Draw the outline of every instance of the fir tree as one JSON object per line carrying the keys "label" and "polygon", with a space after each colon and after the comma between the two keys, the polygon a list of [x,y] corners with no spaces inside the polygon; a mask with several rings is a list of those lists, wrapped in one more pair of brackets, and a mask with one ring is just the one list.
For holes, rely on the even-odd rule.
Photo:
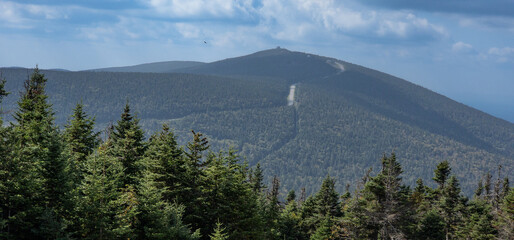
{"label": "fir tree", "polygon": [[440,163],[439,163],[434,171],[434,176],[433,180],[439,185],[439,189],[443,189],[445,186],[445,184],[451,172],[451,169],[448,161],[444,161]]}
{"label": "fir tree", "polygon": [[111,143],[109,139],[107,142],[100,147],[98,151],[89,156],[86,160],[84,168],[84,179],[79,187],[80,197],[76,202],[76,212],[80,215],[79,222],[80,229],[77,234],[76,238],[93,239],[112,239],[118,237],[115,231],[121,224],[115,216],[123,212],[122,206],[120,206],[119,200],[122,194],[120,189],[123,173],[123,166],[119,160],[107,153]]}
{"label": "fir tree", "polygon": [[11,168],[11,177],[14,182],[12,187],[11,198],[6,201],[10,219],[7,223],[7,228],[10,234],[16,238],[21,239],[30,238],[34,239],[41,238],[52,238],[62,235],[65,227],[63,206],[67,200],[64,194],[70,191],[67,187],[68,177],[65,171],[65,161],[61,154],[62,146],[57,128],[53,124],[54,118],[51,106],[47,101],[47,96],[45,92],[46,79],[37,67],[29,78],[24,83],[24,90],[18,103],[18,109],[14,116],[16,123],[12,123],[13,131]]}
{"label": "fir tree", "polygon": [[341,212],[339,200],[339,194],[335,190],[335,179],[327,176],[322,183],[321,188],[315,196],[316,207],[316,211],[323,219],[327,216],[332,217],[341,217]]}
{"label": "fir tree", "polygon": [[445,231],[446,239],[455,239],[457,236],[457,231],[460,226],[462,219],[462,214],[463,206],[462,202],[463,200],[460,194],[460,184],[455,176],[451,176],[448,180],[447,184],[443,190],[439,205],[445,222]]}
{"label": "fir tree", "polygon": [[514,239],[514,188],[510,188],[510,189],[506,195],[503,200],[500,208],[501,210],[499,214],[498,219],[497,226],[499,230],[499,239]]}
{"label": "fir tree", "polygon": [[79,102],[76,106],[70,119],[65,127],[64,138],[66,144],[65,149],[66,156],[68,157],[68,167],[69,171],[72,176],[72,180],[75,185],[81,183],[84,165],[88,155],[92,153],[99,145],[99,132],[94,132],[94,118],[89,118],[83,110],[83,104]]}
{"label": "fir tree", "polygon": [[141,167],[139,162],[143,155],[146,149],[145,143],[143,142],[144,138],[144,134],[139,125],[139,120],[130,113],[130,108],[127,102],[121,117],[121,118],[114,127],[111,138],[112,138],[112,145],[111,154],[119,159],[123,165],[124,169],[124,174],[122,184],[122,186],[126,186],[130,185],[135,186],[140,176]]}
{"label": "fir tree", "polygon": [[183,153],[183,149],[177,145],[174,133],[170,130],[168,125],[163,125],[162,130],[150,138],[148,145],[148,149],[145,154],[145,162],[147,170],[155,174],[156,186],[163,189],[162,195],[165,200],[170,203],[177,202],[188,202],[188,193],[190,188],[189,169],[188,163]]}
{"label": "fir tree", "polygon": [[220,223],[219,220],[216,224],[216,226],[213,233],[210,236],[210,240],[226,240],[228,239],[228,235],[229,234],[225,233],[225,228],[222,227],[222,223]]}

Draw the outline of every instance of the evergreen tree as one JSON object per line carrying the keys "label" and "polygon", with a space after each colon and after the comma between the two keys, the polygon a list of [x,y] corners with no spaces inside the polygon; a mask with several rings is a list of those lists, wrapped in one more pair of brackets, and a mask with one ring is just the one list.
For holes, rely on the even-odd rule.
{"label": "evergreen tree", "polygon": [[[206,150],[208,150],[209,146],[207,139],[203,134],[192,131],[193,135],[193,141],[187,143],[187,150],[185,153],[185,162],[186,174],[184,175],[182,196],[179,196],[179,203],[184,204],[185,210],[184,220],[187,224],[191,224],[193,229],[202,229],[202,235],[207,237],[210,232],[207,232],[208,228],[204,218],[205,213],[204,188],[206,184],[205,181],[205,175],[204,168],[209,163],[209,159],[204,162],[203,158]],[[210,222],[212,225],[214,222]]]}
{"label": "evergreen tree", "polygon": [[121,116],[121,118],[114,127],[111,138],[112,140],[112,148],[110,152],[111,155],[117,157],[123,165],[124,171],[122,186],[135,186],[140,176],[141,167],[139,162],[143,156],[146,149],[145,143],[143,142],[144,138],[144,134],[139,125],[139,119],[131,115],[129,105],[127,103]]}
{"label": "evergreen tree", "polygon": [[84,168],[84,179],[79,187],[80,194],[76,206],[76,213],[80,215],[79,222],[80,229],[78,232],[76,238],[91,239],[113,239],[119,236],[115,231],[121,224],[115,216],[122,213],[123,209],[119,201],[122,195],[120,188],[122,182],[123,170],[123,166],[119,160],[107,153],[111,143],[109,139],[107,142],[100,147],[98,151],[89,156],[86,160]]}
{"label": "evergreen tree", "polygon": [[278,224],[279,224],[278,229],[279,230],[278,239],[291,240],[304,239],[301,229],[300,224],[301,219],[299,210],[296,201],[293,199],[289,201],[283,210],[280,214]]}
{"label": "evergreen tree", "polygon": [[359,231],[367,237],[385,239],[393,238],[398,239],[407,238],[412,234],[413,222],[410,218],[414,215],[413,207],[409,201],[410,192],[408,188],[402,185],[400,174],[402,173],[401,165],[397,162],[394,152],[388,157],[384,155],[382,159],[382,168],[379,174],[374,177],[370,177],[366,183],[362,192],[364,201],[356,201],[353,211],[356,211],[357,217],[366,215],[367,221]]}
{"label": "evergreen tree", "polygon": [[228,238],[228,234],[224,232],[225,230],[226,229],[222,227],[222,223],[219,222],[219,220],[216,224],[216,229],[215,227],[213,234],[209,236],[211,240],[227,240]]}
{"label": "evergreen tree", "polygon": [[288,204],[296,199],[296,195],[294,190],[292,190],[288,192],[286,199],[286,203]]}
{"label": "evergreen tree", "polygon": [[254,171],[253,172],[253,177],[252,175],[250,180],[252,187],[255,193],[260,194],[266,187],[263,182],[264,180],[263,172],[260,166],[260,163],[257,163],[257,164]]}
{"label": "evergreen tree", "polygon": [[321,188],[315,196],[316,208],[316,212],[321,218],[325,218],[326,216],[333,217],[341,217],[341,210],[339,200],[339,195],[335,189],[335,179],[327,176],[322,183]]}
{"label": "evergreen tree", "polygon": [[99,132],[94,132],[94,118],[89,118],[83,110],[83,104],[79,102],[76,106],[70,119],[65,127],[64,138],[66,144],[65,148],[65,152],[68,159],[68,167],[69,171],[72,176],[72,181],[75,185],[80,184],[84,170],[83,169],[88,155],[92,153],[99,145]]}
{"label": "evergreen tree", "polygon": [[436,210],[430,210],[423,215],[419,221],[419,228],[417,232],[416,239],[433,240],[445,239],[445,233],[444,229],[445,225],[444,220]]}
{"label": "evergreen tree", "polygon": [[14,116],[16,123],[12,123],[12,159],[10,159],[10,177],[13,181],[9,195],[5,203],[9,218],[7,223],[8,234],[18,239],[54,238],[64,234],[65,223],[63,215],[64,211],[63,207],[66,201],[65,194],[69,191],[67,187],[68,177],[65,171],[65,161],[61,154],[62,150],[62,145],[59,134],[53,123],[54,119],[51,106],[47,101],[47,96],[45,92],[46,79],[37,67],[29,78],[24,83],[24,90],[18,103],[18,109]]}
{"label": "evergreen tree", "polygon": [[460,194],[460,184],[455,176],[451,176],[442,192],[442,196],[439,203],[440,209],[445,222],[445,231],[446,239],[457,239],[457,231],[460,226],[462,222],[462,211],[464,207],[463,203],[463,199]]}
{"label": "evergreen tree", "polygon": [[279,234],[279,219],[280,209],[279,194],[280,182],[277,176],[273,176],[271,188],[268,192],[266,197],[266,201],[264,211],[264,220],[266,225],[266,229],[268,229],[268,234],[267,239],[276,239]]}
{"label": "evergreen tree", "polygon": [[[182,239],[186,240],[199,238],[199,231],[192,233],[187,225],[182,222],[183,206],[167,202],[163,199],[163,195],[166,189],[161,187],[162,185],[158,183],[159,175],[151,171],[152,165],[146,167],[139,190],[139,211],[137,217],[138,221],[137,232],[139,239]],[[152,164],[152,162],[148,162],[148,164]]]}
{"label": "evergreen tree", "polygon": [[472,239],[494,239],[497,233],[493,226],[493,217],[491,213],[492,209],[491,205],[485,201],[480,199],[476,199],[470,203],[467,207],[466,212],[466,220],[463,224],[459,230],[459,238]]}
{"label": "evergreen tree", "polygon": [[499,213],[498,219],[497,226],[499,230],[499,239],[514,239],[514,188],[510,188],[510,189],[504,198],[500,208],[501,210]]}
{"label": "evergreen tree", "polygon": [[192,167],[187,165],[189,163],[183,153],[183,149],[178,146],[174,133],[170,130],[168,125],[163,125],[162,130],[151,137],[148,144],[148,148],[145,154],[145,162],[149,171],[155,174],[156,178],[155,180],[158,187],[163,189],[162,195],[165,200],[170,203],[177,202],[185,202],[189,201],[190,181],[189,169]]}
{"label": "evergreen tree", "polygon": [[332,234],[331,228],[333,225],[333,223],[330,217],[330,216],[327,215],[324,219],[320,224],[320,225],[316,230],[312,236],[311,234],[310,240],[325,240],[330,238]]}
{"label": "evergreen tree", "polygon": [[448,161],[444,161],[440,163],[439,163],[434,171],[434,176],[433,180],[439,185],[439,189],[443,189],[445,186],[446,181],[447,181],[451,171],[451,168]]}
{"label": "evergreen tree", "polygon": [[10,170],[14,167],[13,165],[12,156],[10,156],[10,149],[11,139],[9,139],[10,135],[10,129],[3,127],[2,111],[1,104],[4,97],[9,94],[4,90],[5,80],[0,78],[0,238],[4,239],[8,239],[8,235],[9,230],[7,228],[10,215],[9,214],[9,205],[5,203],[9,203],[11,196],[11,192],[13,185],[13,172]]}
{"label": "evergreen tree", "polygon": [[217,227],[212,224],[218,221],[225,223],[226,229],[229,239],[258,239],[262,238],[262,221],[258,213],[258,208],[257,199],[250,184],[245,180],[247,179],[245,166],[239,163],[240,159],[232,149],[226,153],[221,151],[217,154],[209,153],[205,173],[205,186],[203,189],[205,198],[204,203],[204,208],[209,210],[204,212],[203,221],[206,223],[202,235],[207,236]]}

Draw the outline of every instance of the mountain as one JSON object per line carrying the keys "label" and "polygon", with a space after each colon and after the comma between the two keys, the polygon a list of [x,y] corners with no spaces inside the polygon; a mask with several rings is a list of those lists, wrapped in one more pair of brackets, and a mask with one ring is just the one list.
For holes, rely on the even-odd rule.
{"label": "mountain", "polygon": [[[433,175],[433,168],[439,161],[448,160],[455,174],[461,179],[463,190],[470,194],[481,177],[488,171],[495,172],[499,165],[503,165],[502,176],[514,177],[514,124],[494,117],[402,79],[367,68],[336,59],[277,48],[226,60],[174,69],[172,73],[72,72],[43,71],[48,79],[47,91],[56,111],[56,121],[61,124],[65,122],[75,104],[82,100],[88,113],[96,116],[98,129],[103,129],[119,118],[124,104],[128,101],[141,119],[142,126],[150,133],[159,129],[161,124],[168,122],[179,138],[179,142],[184,143],[191,137],[190,130],[200,131],[208,136],[214,151],[232,146],[245,156],[250,166],[260,163],[263,167],[267,178],[277,175],[282,181],[283,191],[305,187],[308,193],[316,190],[311,186],[319,186],[322,179],[328,174],[337,179],[339,191],[348,183],[354,188],[370,166],[377,172],[381,156],[394,150],[404,170],[403,179],[412,184],[419,177],[429,183]],[[7,91],[19,92],[29,69],[2,69],[3,76],[7,79]],[[13,111],[18,96],[14,93],[5,100],[4,109]]]}
{"label": "mountain", "polygon": [[203,65],[205,63],[193,61],[166,61],[164,62],[159,62],[142,64],[131,66],[118,67],[114,67],[95,69],[88,70],[86,71],[101,72],[134,72],[157,73],[163,73],[172,72],[178,69],[186,68]]}

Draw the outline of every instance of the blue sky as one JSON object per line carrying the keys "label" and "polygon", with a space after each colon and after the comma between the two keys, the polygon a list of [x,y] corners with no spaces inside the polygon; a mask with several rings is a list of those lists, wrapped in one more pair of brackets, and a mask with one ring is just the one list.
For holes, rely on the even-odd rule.
{"label": "blue sky", "polygon": [[435,91],[456,100],[514,122],[514,0],[361,0],[182,0],[67,0],[24,0],[10,1],[0,0],[0,67],[12,66],[33,67],[37,64],[42,68],[61,68],[76,70],[173,60],[194,60],[208,62],[243,55],[277,46],[336,58],[379,70],[405,79]]}

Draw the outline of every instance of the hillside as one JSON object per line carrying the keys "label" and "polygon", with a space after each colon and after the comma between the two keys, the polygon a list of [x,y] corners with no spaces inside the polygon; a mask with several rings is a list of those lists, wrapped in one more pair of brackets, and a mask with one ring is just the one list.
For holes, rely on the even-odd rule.
{"label": "hillside", "polygon": [[95,69],[88,70],[86,71],[101,72],[135,72],[158,73],[165,73],[172,72],[178,69],[187,68],[197,66],[205,64],[201,62],[189,61],[166,61],[164,62],[160,62],[141,64],[136,65],[132,66],[118,67],[114,67]]}
{"label": "hillside", "polygon": [[[48,81],[47,91],[54,106],[57,122],[61,124],[65,122],[75,104],[82,100],[88,113],[96,116],[98,130],[119,119],[124,103],[128,101],[140,118],[142,126],[150,133],[166,122],[181,136],[186,136],[191,129],[205,133],[209,137],[214,151],[220,147],[232,146],[244,155],[251,166],[260,161],[267,179],[277,174],[282,180],[283,191],[305,187],[311,193],[327,174],[336,177],[340,191],[347,183],[354,186],[370,166],[378,170],[378,159],[385,153],[395,151],[404,169],[404,181],[412,184],[419,176],[428,181],[433,175],[432,167],[442,160],[448,160],[458,178],[463,180],[463,188],[468,194],[474,189],[479,178],[488,171],[494,172],[500,163],[503,167],[503,174],[514,178],[514,124],[489,115],[404,80],[370,69],[335,59],[281,49],[272,49],[240,57],[175,69],[170,73],[73,72],[44,71]],[[3,68],[1,72],[7,81],[7,91],[18,93],[31,70]],[[3,110],[13,110],[18,96],[12,93],[3,104]],[[288,107],[287,100],[291,84],[296,84],[294,104]],[[179,141],[183,143],[189,139],[182,137]]]}

